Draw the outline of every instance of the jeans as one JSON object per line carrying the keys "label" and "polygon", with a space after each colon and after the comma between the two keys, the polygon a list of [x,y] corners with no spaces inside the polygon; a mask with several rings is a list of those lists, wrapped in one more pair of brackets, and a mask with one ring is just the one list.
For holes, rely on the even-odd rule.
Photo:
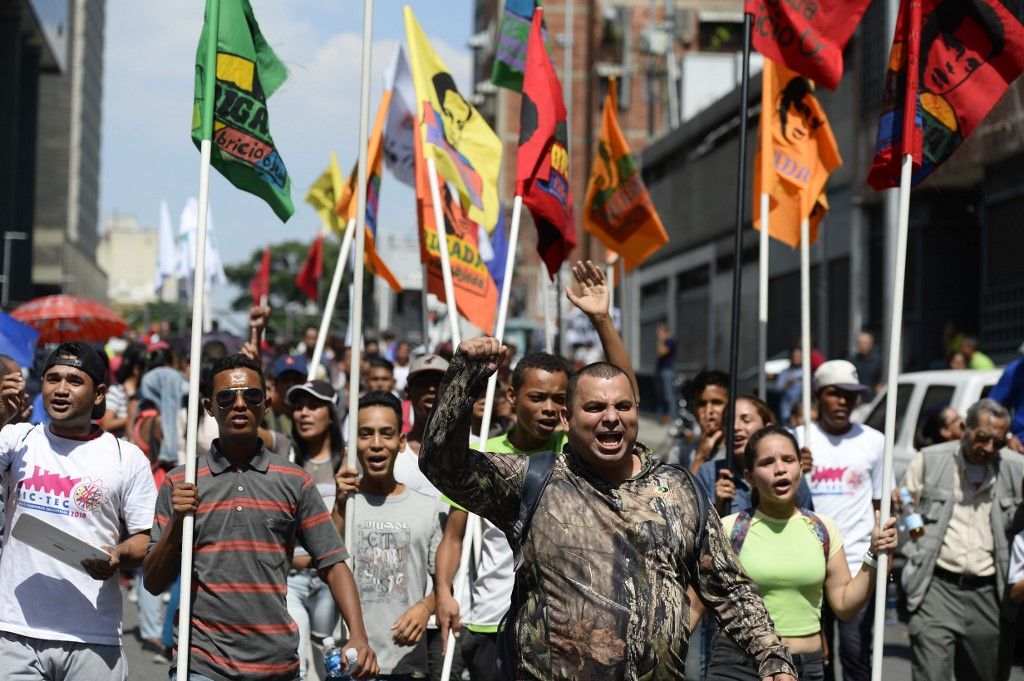
{"label": "jeans", "polygon": [[[708,681],[762,681],[755,664],[754,660],[736,646],[733,642],[723,635],[718,635],[712,643],[707,677]],[[823,681],[823,668],[821,651],[817,652],[793,655],[798,681]]]}
{"label": "jeans", "polygon": [[462,658],[465,666],[469,671],[470,681],[503,681],[496,664],[498,659],[497,633],[477,633],[470,631],[464,627],[460,639]]}
{"label": "jeans", "polygon": [[[428,669],[430,681],[440,681],[445,656],[441,652],[441,638],[439,630],[427,628],[426,632],[428,655]],[[460,638],[455,639],[456,643],[450,679],[460,679],[464,665],[462,659]]]}
{"label": "jeans", "polygon": [[176,623],[180,598],[180,575],[171,585],[169,589],[170,597],[165,614],[163,630],[162,642],[165,648],[172,648],[174,645],[174,627]]}
{"label": "jeans", "polygon": [[135,587],[137,596],[139,637],[146,641],[161,641],[164,622],[162,596],[150,594],[145,588],[143,583],[144,579],[142,569],[135,569]]}
{"label": "jeans", "polygon": [[323,647],[311,639],[311,635],[321,639],[326,636],[332,636],[339,619],[339,615],[329,588],[312,570],[301,570],[290,573],[287,582],[288,588],[286,600],[288,612],[298,625],[299,635],[298,651],[300,663],[299,679],[305,680],[307,673],[307,649],[311,644],[314,664],[321,679],[327,675],[323,662]]}
{"label": "jeans", "polygon": [[666,416],[671,419],[674,415],[677,408],[677,404],[678,398],[676,394],[676,388],[675,384],[676,374],[673,369],[659,369],[657,376],[658,395],[657,412],[658,416]]}
{"label": "jeans", "polygon": [[[874,598],[858,615],[848,622],[839,621],[828,606],[827,601],[822,603],[822,628],[827,639],[832,660],[836,660],[836,638],[838,638],[838,658],[841,663],[844,681],[869,681],[871,676],[872,639],[874,608]],[[835,664],[830,664],[825,666],[825,680],[835,681]],[[833,622],[838,626],[838,637],[833,636]]]}

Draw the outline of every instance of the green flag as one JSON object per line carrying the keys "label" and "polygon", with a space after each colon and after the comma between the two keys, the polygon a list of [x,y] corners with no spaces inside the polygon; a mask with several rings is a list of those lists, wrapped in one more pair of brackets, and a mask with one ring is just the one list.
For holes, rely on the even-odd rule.
{"label": "green flag", "polygon": [[[263,198],[282,221],[287,221],[294,211],[290,191],[290,180],[285,166],[270,134],[267,100],[287,78],[286,69],[261,34],[248,0],[220,0],[211,160],[213,166],[235,186]],[[202,135],[201,117],[207,41],[211,39],[208,26],[204,25],[197,50],[196,63],[195,96],[192,125],[192,138],[198,148]]]}
{"label": "green flag", "polygon": [[534,0],[506,0],[501,21],[491,78],[495,85],[517,91],[521,91],[526,53],[527,40],[534,10],[541,3]]}

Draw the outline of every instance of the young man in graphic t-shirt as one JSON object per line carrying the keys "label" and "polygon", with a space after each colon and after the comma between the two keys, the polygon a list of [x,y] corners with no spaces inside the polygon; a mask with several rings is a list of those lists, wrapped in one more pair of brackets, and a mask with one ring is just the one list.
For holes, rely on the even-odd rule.
{"label": "young man in graphic t-shirt", "polygon": [[395,460],[406,444],[402,434],[401,403],[391,392],[373,391],[360,398],[358,410],[357,451],[363,474],[354,485],[356,471],[344,467],[339,476],[336,503],[340,513],[348,496],[354,495],[354,529],[355,539],[353,567],[370,643],[377,653],[381,672],[378,679],[402,679],[426,677],[429,673],[426,630],[429,618],[434,612],[435,597],[430,588],[436,552],[448,507],[432,496],[417,491],[397,481],[394,475]]}
{"label": "young man in graphic t-shirt", "polygon": [[[43,373],[42,396],[50,425],[15,424],[0,429],[0,475],[4,478],[6,529],[0,561],[0,677],[23,679],[127,679],[126,663],[121,646],[122,605],[116,570],[138,567],[145,555],[156,495],[148,460],[136,446],[120,441],[91,422],[105,413],[106,364],[95,350],[81,343],[63,343],[50,355]],[[21,541],[16,528],[31,517],[53,526],[109,554],[109,558],[69,565]],[[20,409],[24,384],[20,374],[6,376],[0,386],[0,423],[7,423]],[[121,541],[123,527],[128,535]]]}
{"label": "young man in graphic t-shirt", "polygon": [[[852,423],[849,419],[861,396],[868,388],[860,383],[855,367],[847,360],[832,360],[823,363],[814,374],[815,389],[819,404],[819,420],[812,425],[809,443],[803,428],[797,428],[798,441],[813,453],[813,469],[810,485],[815,511],[834,519],[843,536],[850,573],[855,576],[860,569],[862,558],[870,544],[870,536],[874,523],[874,511],[878,506],[882,491],[884,435],[868,426]],[[845,681],[866,681],[870,676],[871,640],[873,607],[870,603],[857,617],[847,622],[838,622],[840,656]],[[830,609],[825,607],[822,614],[822,627],[831,650],[837,649],[833,642],[833,624],[836,620]],[[826,665],[826,678],[832,678],[834,666]]]}

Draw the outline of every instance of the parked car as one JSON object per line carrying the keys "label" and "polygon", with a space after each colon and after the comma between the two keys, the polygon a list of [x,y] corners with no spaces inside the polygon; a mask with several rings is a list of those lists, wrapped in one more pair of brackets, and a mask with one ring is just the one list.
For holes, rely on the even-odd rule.
{"label": "parked car", "polygon": [[[1000,377],[1002,369],[977,371],[971,370],[944,370],[913,372],[899,375],[897,393],[896,431],[893,464],[897,483],[901,480],[904,472],[919,448],[919,438],[924,419],[930,414],[932,409],[943,404],[949,404],[962,415],[966,415],[967,409],[980,398],[987,396]],[[857,408],[852,415],[852,420],[884,432],[888,396],[887,389],[883,389],[871,402]]]}

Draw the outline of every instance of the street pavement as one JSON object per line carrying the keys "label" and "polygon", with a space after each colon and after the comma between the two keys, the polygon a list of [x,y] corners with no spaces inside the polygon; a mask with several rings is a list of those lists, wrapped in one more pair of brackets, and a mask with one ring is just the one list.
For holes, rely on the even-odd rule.
{"label": "street pavement", "polygon": [[[135,605],[126,599],[124,611],[124,643],[129,669],[129,681],[167,681],[169,665],[165,662],[154,663],[152,654],[143,651],[136,636],[137,630],[137,610]],[[905,624],[899,623],[886,625],[883,670],[883,681],[907,681],[910,677],[910,653],[908,637]],[[654,448],[666,441],[668,428],[658,423],[655,419],[643,416],[640,425],[640,440]],[[1011,674],[1011,681],[1024,681],[1024,670],[1018,665]]]}

